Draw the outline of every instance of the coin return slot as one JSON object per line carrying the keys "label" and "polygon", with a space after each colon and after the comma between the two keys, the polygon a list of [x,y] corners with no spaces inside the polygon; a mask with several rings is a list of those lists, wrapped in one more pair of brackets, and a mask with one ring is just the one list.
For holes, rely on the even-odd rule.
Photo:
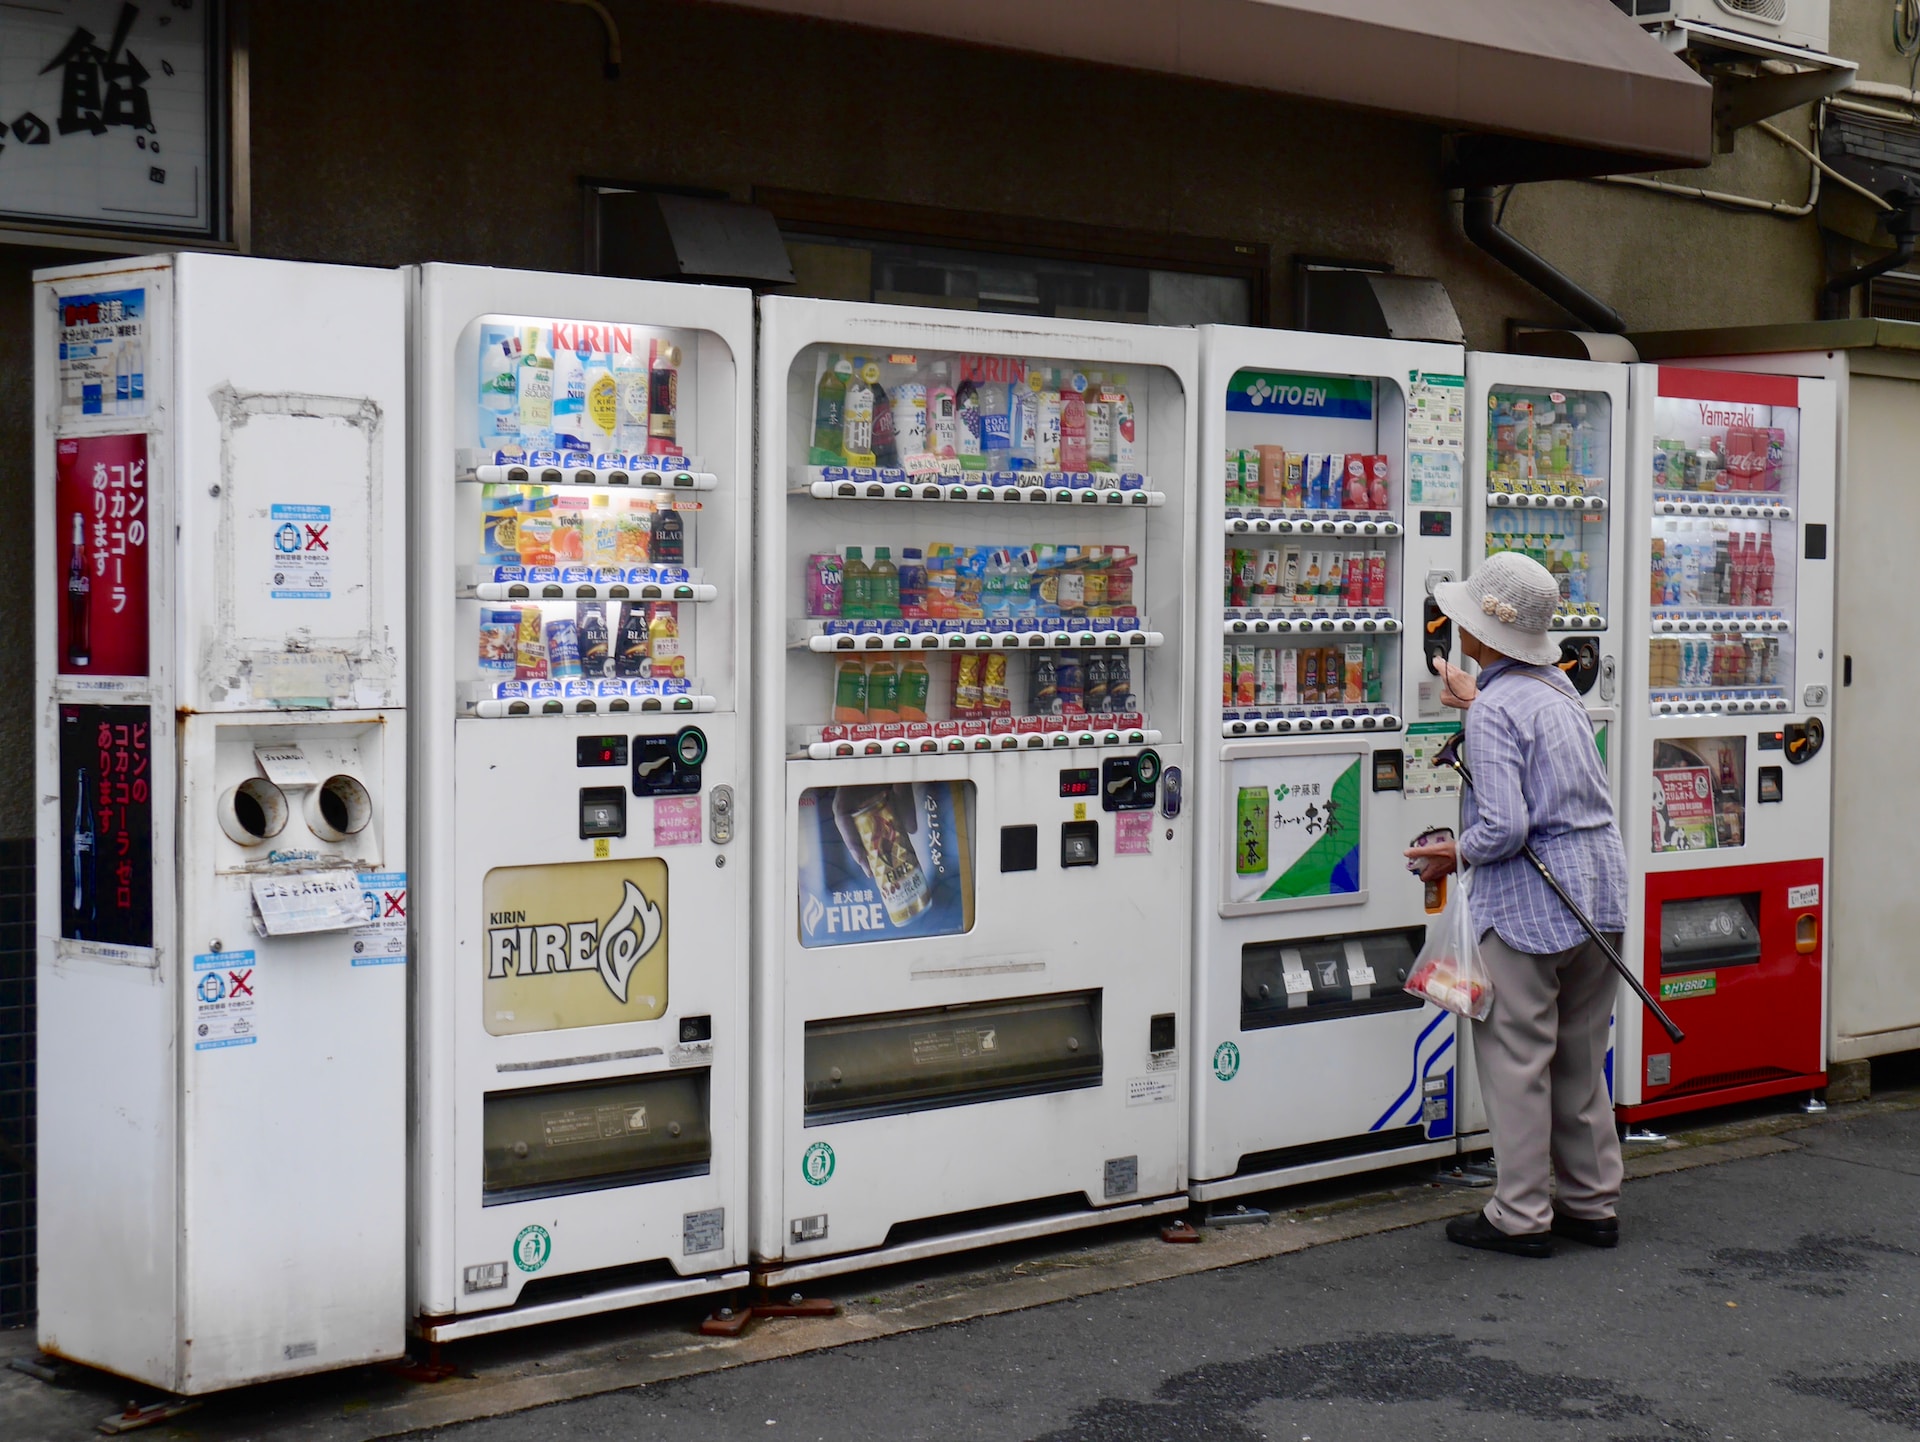
{"label": "coin return slot", "polygon": [[1060,864],[1062,868],[1092,867],[1099,865],[1099,825],[1097,821],[1061,823]]}
{"label": "coin return slot", "polygon": [[579,835],[581,839],[625,837],[627,830],[626,793],[623,787],[590,787],[579,790]]}
{"label": "coin return slot", "polygon": [[328,841],[342,841],[363,831],[372,818],[371,798],[365,786],[357,778],[341,773],[329,777],[309,792],[306,803],[307,822],[314,834]]}
{"label": "coin return slot", "polygon": [[220,799],[218,810],[219,822],[224,833],[239,846],[257,845],[278,835],[284,830],[290,815],[290,809],[285,794],[278,786],[262,777],[249,777],[228,790]]}

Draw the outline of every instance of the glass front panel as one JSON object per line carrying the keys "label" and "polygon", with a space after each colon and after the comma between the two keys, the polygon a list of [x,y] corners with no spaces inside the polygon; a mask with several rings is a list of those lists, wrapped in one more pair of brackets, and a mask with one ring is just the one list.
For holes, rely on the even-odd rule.
{"label": "glass front panel", "polygon": [[[1177,393],[1177,383],[1159,368],[1098,367],[1069,359],[811,347],[797,358],[791,378],[788,624],[790,754],[821,756],[996,749],[1144,741],[1153,693],[1149,659],[1164,637],[1154,629],[1147,540],[1164,500],[1148,473],[1151,413]],[[1175,600],[1178,565],[1165,568],[1166,600]]]}
{"label": "glass front panel", "polygon": [[1301,375],[1245,368],[1228,384],[1224,499],[1222,704],[1225,723],[1341,717],[1383,718],[1399,714],[1401,546],[1405,478],[1395,473],[1404,438],[1405,395],[1393,381],[1370,377]]}
{"label": "glass front panel", "polygon": [[1503,385],[1489,391],[1485,483],[1487,495],[1486,555],[1513,550],[1529,555],[1552,571],[1561,589],[1559,628],[1604,627],[1611,598],[1606,593],[1609,538],[1608,507],[1612,504],[1611,397],[1604,392]]}
{"label": "glass front panel", "polygon": [[1798,413],[1793,407],[1662,397],[1656,403],[1648,603],[1651,609],[1649,671],[1652,711],[1786,711],[1793,693]]}
{"label": "glass front panel", "polygon": [[490,314],[475,323],[474,428],[463,440],[462,474],[482,482],[461,504],[462,562],[472,579],[473,650],[461,665],[467,700],[487,714],[688,709],[702,689],[698,666],[698,602],[709,598],[696,546],[702,480],[701,458],[685,451],[680,418],[694,415],[694,332]]}

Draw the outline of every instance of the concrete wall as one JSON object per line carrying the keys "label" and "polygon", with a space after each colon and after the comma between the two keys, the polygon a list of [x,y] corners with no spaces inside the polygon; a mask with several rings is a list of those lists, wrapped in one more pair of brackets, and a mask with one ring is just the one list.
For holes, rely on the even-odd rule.
{"label": "concrete wall", "polygon": [[[253,248],[260,255],[391,265],[430,259],[566,270],[578,267],[582,247],[577,179],[583,174],[723,189],[744,198],[756,184],[864,198],[1267,243],[1276,259],[1272,287],[1283,323],[1294,252],[1378,258],[1446,282],[1475,347],[1501,348],[1509,318],[1561,323],[1555,309],[1464,241],[1440,177],[1439,133],[1429,127],[1216,87],[850,31],[701,4],[611,0],[627,56],[622,80],[602,79],[603,34],[590,10],[527,0],[338,0],[300,7],[259,1],[252,6]],[[1524,186],[1510,200],[1508,227],[1614,304],[1635,330],[1811,318],[1821,259],[1813,221],[1738,214],[1593,183]],[[23,517],[30,503],[28,271],[34,261],[0,255],[0,499]],[[31,828],[29,658],[24,644],[0,655],[0,837]],[[1746,131],[1734,156],[1673,180],[1797,202],[1806,198],[1807,166],[1770,139]],[[1884,0],[1834,0],[1862,54],[1886,52]],[[27,572],[0,568],[0,598],[26,632]],[[1805,114],[1781,121],[1805,134]]]}

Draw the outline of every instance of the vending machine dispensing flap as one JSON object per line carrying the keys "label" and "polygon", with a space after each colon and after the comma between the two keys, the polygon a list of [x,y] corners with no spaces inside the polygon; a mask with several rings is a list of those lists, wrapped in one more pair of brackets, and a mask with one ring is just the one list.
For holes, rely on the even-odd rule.
{"label": "vending machine dispensing flap", "polygon": [[810,1022],[805,1026],[804,1113],[807,1126],[1099,1086],[1103,1064],[1100,992],[1093,991]]}
{"label": "vending machine dispensing flap", "polygon": [[712,1155],[709,1072],[685,1069],[642,1077],[489,1093],[483,1104],[483,1205],[494,1205],[708,1173]]}
{"label": "vending machine dispensing flap", "polygon": [[1725,966],[1757,963],[1761,957],[1760,931],[1757,924],[1758,894],[1748,894],[1666,901],[1661,906],[1661,974],[1684,973]]}

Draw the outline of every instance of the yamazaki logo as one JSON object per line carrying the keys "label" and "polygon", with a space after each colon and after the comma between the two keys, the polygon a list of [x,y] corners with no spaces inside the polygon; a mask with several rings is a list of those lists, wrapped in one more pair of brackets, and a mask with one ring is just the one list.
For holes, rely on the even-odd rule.
{"label": "yamazaki logo", "polygon": [[1758,423],[1751,407],[1728,408],[1707,402],[1699,402],[1700,422],[1703,426],[1754,426]]}

